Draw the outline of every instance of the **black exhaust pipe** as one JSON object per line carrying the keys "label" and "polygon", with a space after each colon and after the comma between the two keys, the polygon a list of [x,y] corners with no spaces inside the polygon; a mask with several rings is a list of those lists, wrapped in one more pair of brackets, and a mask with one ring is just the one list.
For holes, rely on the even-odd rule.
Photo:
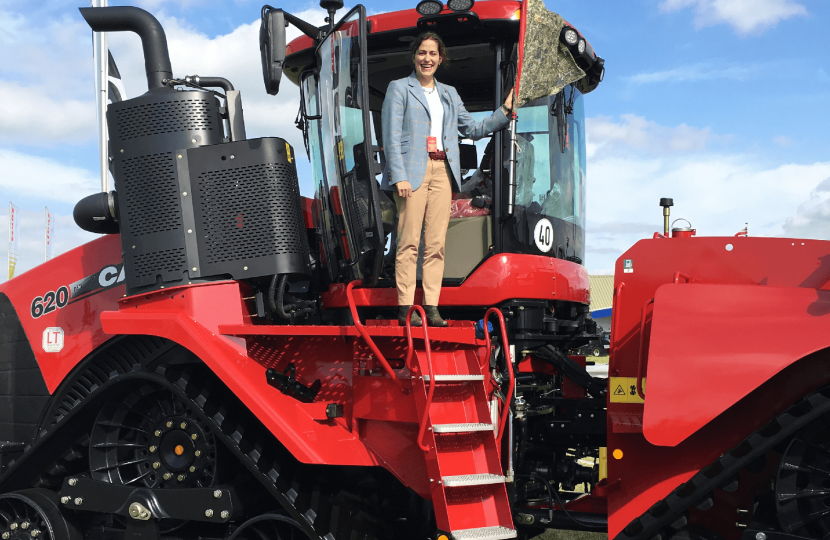
{"label": "black exhaust pipe", "polygon": [[80,12],[93,31],[104,32],[130,31],[139,35],[142,42],[148,86],[149,90],[166,86],[161,82],[166,79],[172,79],[172,71],[165,32],[157,19],[145,10],[134,7],[117,7],[87,8],[79,8]]}

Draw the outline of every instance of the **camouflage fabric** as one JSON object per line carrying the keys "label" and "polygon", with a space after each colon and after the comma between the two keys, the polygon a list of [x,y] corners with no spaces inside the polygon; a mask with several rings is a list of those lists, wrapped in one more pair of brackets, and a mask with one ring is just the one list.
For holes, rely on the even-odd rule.
{"label": "camouflage fabric", "polygon": [[585,72],[578,67],[571,53],[560,41],[559,37],[565,22],[561,16],[546,9],[543,0],[529,0],[527,13],[521,15],[527,17],[524,45],[524,53],[519,86],[518,106],[522,106],[530,101],[558,93],[567,85],[577,81],[585,76]]}

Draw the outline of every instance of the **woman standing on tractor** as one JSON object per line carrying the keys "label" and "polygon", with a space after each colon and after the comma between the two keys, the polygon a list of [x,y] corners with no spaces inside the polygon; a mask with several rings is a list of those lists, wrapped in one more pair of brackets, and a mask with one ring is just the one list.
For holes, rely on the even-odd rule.
{"label": "woman standing on tractor", "polygon": [[[412,41],[411,50],[415,70],[409,77],[392,81],[389,85],[382,109],[383,142],[386,159],[382,189],[393,190],[398,213],[396,265],[395,273],[399,308],[398,319],[400,324],[406,324],[406,314],[414,302],[418,252],[422,229],[425,241],[422,281],[424,292],[424,310],[430,326],[447,326],[437,309],[444,269],[444,252],[453,191],[460,191],[459,131],[464,138],[478,140],[507,125],[514,97],[511,89],[503,106],[481,122],[475,122],[465,108],[455,88],[438,82],[434,75],[440,65],[449,60],[444,42],[433,32],[425,32]],[[421,326],[421,320],[417,313],[413,313],[411,321],[413,326]]]}

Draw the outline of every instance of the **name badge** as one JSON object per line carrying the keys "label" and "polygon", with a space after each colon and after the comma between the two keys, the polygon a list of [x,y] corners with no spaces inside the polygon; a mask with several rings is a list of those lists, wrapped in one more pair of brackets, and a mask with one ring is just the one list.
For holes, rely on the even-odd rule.
{"label": "name badge", "polygon": [[428,152],[436,152],[437,150],[437,141],[436,137],[430,135],[427,139],[427,146]]}

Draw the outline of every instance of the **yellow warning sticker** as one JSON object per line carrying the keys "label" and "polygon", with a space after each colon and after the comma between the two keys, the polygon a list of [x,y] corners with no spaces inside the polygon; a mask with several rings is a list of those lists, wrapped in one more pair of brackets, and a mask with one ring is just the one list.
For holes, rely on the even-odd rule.
{"label": "yellow warning sticker", "polygon": [[[639,395],[637,391],[637,377],[609,377],[610,403],[644,403],[644,401]],[[646,379],[644,378],[642,383],[643,393],[646,391]]]}
{"label": "yellow warning sticker", "polygon": [[338,142],[339,159],[344,161],[344,147],[343,142],[342,140]]}
{"label": "yellow warning sticker", "polygon": [[289,144],[289,143],[286,142],[286,151],[288,162],[291,163],[292,161],[291,148]]}

